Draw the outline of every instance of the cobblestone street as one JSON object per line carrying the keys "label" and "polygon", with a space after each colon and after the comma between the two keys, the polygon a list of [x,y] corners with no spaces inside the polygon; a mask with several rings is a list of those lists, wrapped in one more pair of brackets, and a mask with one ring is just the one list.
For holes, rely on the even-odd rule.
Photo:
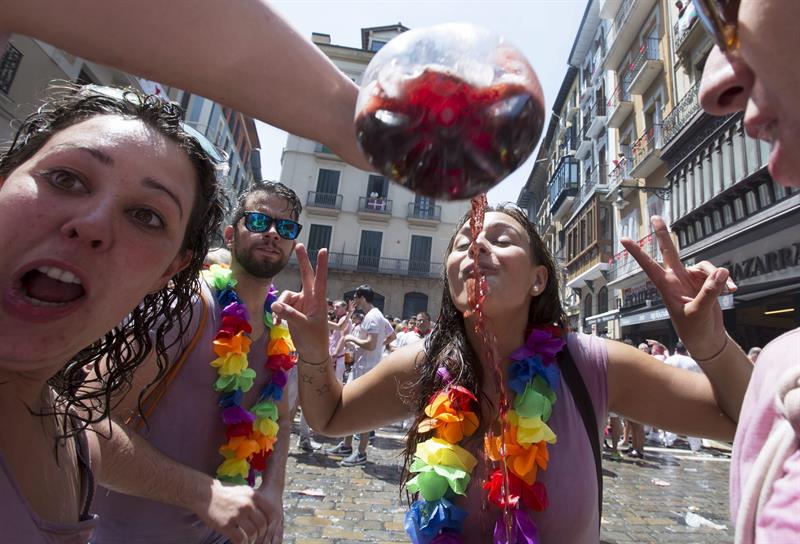
{"label": "cobblestone street", "polygon": [[[694,455],[679,441],[673,449],[648,448],[642,460],[624,459],[618,462],[604,455],[604,476],[605,494],[601,540],[607,544],[659,542],[664,543],[676,542],[712,544],[733,542],[733,532],[728,517],[727,487],[729,460],[726,452],[708,449]],[[408,538],[403,530],[404,503],[398,491],[403,435],[395,427],[378,431],[374,444],[368,450],[368,462],[365,466],[346,468],[338,466],[339,458],[329,457],[320,452],[306,453],[297,448],[297,435],[293,434],[288,465],[284,502],[286,510],[285,543],[296,544],[370,542],[407,542]],[[709,523],[725,527],[721,529],[702,525]],[[336,441],[326,440],[325,445],[332,445]]]}

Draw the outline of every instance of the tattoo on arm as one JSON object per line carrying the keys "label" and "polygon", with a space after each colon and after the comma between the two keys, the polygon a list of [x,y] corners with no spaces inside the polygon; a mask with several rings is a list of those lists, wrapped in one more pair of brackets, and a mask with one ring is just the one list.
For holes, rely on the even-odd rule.
{"label": "tattoo on arm", "polygon": [[322,395],[330,392],[331,390],[330,385],[326,384],[316,389],[319,395]]}
{"label": "tattoo on arm", "polygon": [[310,384],[312,384],[314,380],[313,379],[312,377],[306,374],[302,374],[301,376],[303,381],[303,383]]}

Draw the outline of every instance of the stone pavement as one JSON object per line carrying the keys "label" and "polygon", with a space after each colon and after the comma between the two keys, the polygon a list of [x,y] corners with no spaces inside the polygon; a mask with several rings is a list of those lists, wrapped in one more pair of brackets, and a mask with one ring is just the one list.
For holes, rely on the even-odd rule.
{"label": "stone pavement", "polygon": [[[699,454],[693,454],[677,442],[675,449],[648,448],[643,460],[624,459],[616,462],[604,453],[604,479],[605,493],[601,540],[607,544],[670,542],[713,544],[733,542],[733,532],[728,517],[727,487],[729,463],[727,452],[705,449]],[[344,468],[338,465],[339,458],[328,457],[320,452],[306,453],[297,448],[297,434],[293,433],[288,465],[284,502],[286,513],[284,542],[288,544],[342,544],[356,542],[409,542],[403,528],[406,499],[400,496],[399,487],[403,435],[396,427],[379,430],[374,443],[368,450],[368,462],[365,466]],[[720,529],[705,526],[692,527],[686,523],[699,518],[726,528]],[[335,445],[335,440],[323,440],[326,445]]]}

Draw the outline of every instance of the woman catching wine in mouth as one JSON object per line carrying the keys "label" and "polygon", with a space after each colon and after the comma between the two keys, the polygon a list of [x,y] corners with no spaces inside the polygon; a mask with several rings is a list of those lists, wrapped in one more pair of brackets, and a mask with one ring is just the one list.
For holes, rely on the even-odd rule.
{"label": "woman catching wine in mouth", "polygon": [[[652,363],[652,357],[621,343],[569,331],[559,295],[558,273],[552,257],[525,214],[514,206],[487,209],[483,224],[474,239],[466,215],[446,250],[441,314],[426,342],[395,351],[371,372],[344,387],[336,381],[328,359],[325,310],[327,256],[320,251],[315,275],[303,249],[298,250],[302,273],[302,293],[288,293],[272,310],[288,321],[300,355],[300,392],[302,408],[311,427],[325,435],[342,436],[413,416],[417,421],[407,438],[405,487],[416,497],[405,523],[413,542],[543,542],[598,543],[599,537],[598,479],[592,443],[598,440],[609,409],[630,419],[683,434],[732,440],[745,386],[730,377],[740,373],[713,366],[700,375]],[[695,269],[694,287],[685,293],[686,297],[713,296],[726,286],[735,289],[725,273],[709,278]],[[469,300],[476,269],[485,279],[485,297],[476,313]],[[486,346],[474,326],[481,315],[494,337],[492,346]],[[568,375],[576,367],[585,391]],[[595,419],[585,424],[586,403],[590,405]],[[668,241],[666,229],[657,232],[663,248]],[[495,378],[492,352],[497,356],[499,380]]]}

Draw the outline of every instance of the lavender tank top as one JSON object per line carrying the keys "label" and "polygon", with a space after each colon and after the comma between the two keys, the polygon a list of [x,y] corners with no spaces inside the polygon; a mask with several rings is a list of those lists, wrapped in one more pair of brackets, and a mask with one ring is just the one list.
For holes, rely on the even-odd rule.
{"label": "lavender tank top", "polygon": [[[148,419],[149,429],[143,425],[139,430],[148,442],[163,453],[185,465],[212,476],[223,459],[217,450],[225,440],[225,429],[217,402],[218,394],[211,388],[218,375],[210,363],[216,356],[212,349],[212,341],[220,325],[220,309],[209,287],[202,281],[202,295],[208,303],[208,318],[198,341],[159,403]],[[100,516],[101,521],[94,534],[92,542],[98,544],[121,543],[174,544],[208,544],[225,542],[224,538],[207,527],[189,510],[153,501],[121,494],[99,487],[95,502],[95,509]],[[249,364],[258,373],[252,389],[245,395],[244,405],[254,405],[259,391],[269,380],[269,372],[264,369],[266,343],[268,336],[267,332],[251,345]],[[192,325],[183,339],[184,345],[189,343],[197,330],[202,312],[202,301],[195,302]],[[175,361],[183,350],[181,345],[170,354],[170,360]],[[289,394],[294,381],[290,375],[285,394]]]}
{"label": "lavender tank top", "polygon": [[79,433],[76,442],[76,448],[80,470],[82,511],[79,521],[68,523],[58,523],[42,519],[31,507],[27,500],[23,495],[2,455],[0,455],[0,524],[3,542],[33,544],[86,544],[97,524],[97,516],[88,514],[94,485],[91,470],[88,444],[84,433]]}
{"label": "lavender tank top", "polygon": [[[598,493],[595,463],[592,448],[579,411],[562,376],[556,395],[557,399],[548,423],[557,436],[557,443],[549,446],[549,462],[547,471],[539,471],[536,479],[546,485],[550,506],[543,512],[528,512],[539,529],[540,541],[544,544],[560,543],[581,544],[597,544],[599,540],[599,512],[597,502]],[[567,345],[591,398],[597,420],[597,433],[600,438],[607,416],[607,352],[604,339],[576,332],[568,335]],[[482,484],[488,475],[482,461],[482,437],[468,448],[480,459],[468,488],[468,497],[462,506],[470,513],[465,522],[464,533],[466,542],[482,544],[493,541],[491,536],[499,510],[494,506],[487,512],[481,512]]]}

